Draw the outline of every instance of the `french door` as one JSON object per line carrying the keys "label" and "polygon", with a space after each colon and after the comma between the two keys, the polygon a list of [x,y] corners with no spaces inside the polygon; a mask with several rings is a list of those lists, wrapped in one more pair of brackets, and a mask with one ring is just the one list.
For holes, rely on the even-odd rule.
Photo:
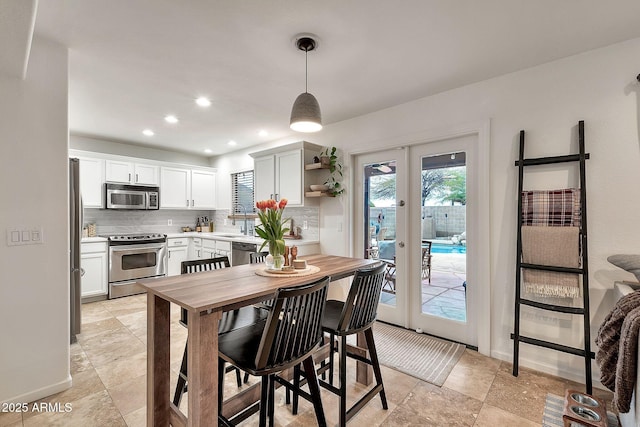
{"label": "french door", "polygon": [[354,213],[356,222],[363,220],[356,228],[354,247],[357,256],[380,259],[388,265],[378,310],[378,318],[384,321],[474,346],[478,345],[478,320],[479,306],[490,301],[479,296],[489,293],[489,286],[480,266],[488,262],[488,249],[479,236],[484,236],[481,219],[488,221],[480,212],[479,205],[488,202],[480,183],[486,181],[479,166],[478,134],[469,135],[356,156],[355,199]]}
{"label": "french door", "polygon": [[355,206],[355,217],[362,220],[362,226],[355,228],[355,239],[354,246],[357,256],[380,259],[388,265],[378,308],[378,319],[404,326],[408,320],[406,308],[408,292],[405,282],[405,241],[407,220],[406,200],[406,149],[395,149],[357,156],[357,173],[355,186],[361,198]]}

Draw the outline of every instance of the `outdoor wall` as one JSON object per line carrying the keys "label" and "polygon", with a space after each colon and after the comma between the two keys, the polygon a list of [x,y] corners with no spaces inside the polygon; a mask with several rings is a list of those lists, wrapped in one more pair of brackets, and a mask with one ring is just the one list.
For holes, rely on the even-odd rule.
{"label": "outdoor wall", "polygon": [[[26,80],[0,75],[0,136],[0,199],[2,203],[0,222],[3,238],[0,248],[0,329],[1,333],[0,356],[0,401],[29,402],[71,387],[69,363],[69,288],[68,203],[67,48],[35,37],[32,45]],[[8,246],[4,239],[5,229],[42,227],[42,244]]]}
{"label": "outdoor wall", "polygon": [[[518,131],[527,130],[527,155],[533,157],[565,154],[576,149],[576,125],[579,120],[585,120],[587,151],[592,154],[587,166],[592,333],[594,338],[602,319],[613,307],[612,290],[614,280],[633,280],[633,276],[607,263],[607,256],[617,253],[639,253],[640,230],[636,213],[640,207],[640,200],[634,192],[635,184],[640,181],[640,152],[638,114],[639,83],[635,80],[640,68],[640,38],[552,62],[327,126],[310,138],[312,142],[327,146],[335,145],[346,153],[347,165],[350,153],[370,152],[398,145],[423,142],[426,134],[443,133],[462,124],[491,120],[490,187],[478,196],[490,199],[491,219],[489,224],[474,224],[478,227],[490,227],[491,309],[491,355],[506,360],[511,360],[512,344],[509,335],[513,327],[513,307],[515,274],[517,175],[514,161],[517,157]],[[349,223],[352,195],[349,188],[344,197],[322,201],[320,209],[320,233],[323,253],[349,255],[351,230]],[[526,366],[580,380],[584,376],[579,358],[524,344],[521,349],[521,363]],[[552,327],[545,323],[525,322],[523,330],[548,336],[570,345],[581,345],[581,322],[577,320]],[[532,174],[528,184],[539,188],[575,185],[575,173],[567,173],[557,168],[548,168],[545,173]],[[351,171],[346,168],[347,182]]]}

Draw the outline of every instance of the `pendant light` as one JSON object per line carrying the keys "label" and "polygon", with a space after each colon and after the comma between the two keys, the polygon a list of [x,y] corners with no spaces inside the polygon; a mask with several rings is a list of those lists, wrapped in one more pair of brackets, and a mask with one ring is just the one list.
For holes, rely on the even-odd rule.
{"label": "pendant light", "polygon": [[297,39],[296,42],[297,49],[305,51],[305,92],[299,95],[294,102],[291,113],[290,124],[290,128],[295,131],[304,132],[316,132],[322,129],[321,111],[317,99],[307,91],[307,58],[308,52],[316,49],[316,41],[310,37],[305,36]]}

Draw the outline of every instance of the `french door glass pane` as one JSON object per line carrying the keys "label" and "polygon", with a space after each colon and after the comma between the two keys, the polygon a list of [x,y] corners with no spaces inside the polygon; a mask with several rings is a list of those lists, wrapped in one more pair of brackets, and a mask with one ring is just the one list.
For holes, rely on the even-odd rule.
{"label": "french door glass pane", "polygon": [[364,232],[365,240],[364,245],[366,258],[380,259],[387,263],[387,267],[380,302],[392,306],[396,305],[395,245],[396,219],[396,161],[386,161],[388,162],[369,164],[364,166],[364,198],[365,228]]}
{"label": "french door glass pane", "polygon": [[464,151],[442,155],[422,157],[422,168],[421,172],[422,188],[421,219],[422,217],[421,276],[422,313],[462,322],[466,322],[466,156]]}

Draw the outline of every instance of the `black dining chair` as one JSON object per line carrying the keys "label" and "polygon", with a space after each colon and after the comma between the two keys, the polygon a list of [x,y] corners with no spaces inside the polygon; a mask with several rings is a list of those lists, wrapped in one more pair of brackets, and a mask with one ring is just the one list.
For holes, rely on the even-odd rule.
{"label": "black dining chair", "polygon": [[[230,419],[219,416],[220,423],[228,426],[235,422],[244,420],[249,415],[260,410],[259,426],[265,426],[268,418],[270,427],[274,425],[274,394],[276,382],[313,403],[318,426],[326,426],[326,421],[321,400],[319,387],[312,356],[322,339],[322,318],[325,306],[329,277],[325,277],[310,284],[278,289],[275,296],[273,307],[266,320],[244,328],[234,330],[218,337],[219,359],[218,373],[219,413],[222,414],[223,404],[223,385],[226,362],[252,375],[261,377],[261,401]],[[305,392],[277,374],[301,363],[310,374],[306,378],[310,393]]]}
{"label": "black dining chair", "polygon": [[254,264],[261,263],[265,262],[267,255],[269,254],[268,251],[263,251],[261,252],[253,252],[249,254],[250,258],[250,264]]}
{"label": "black dining chair", "polygon": [[[264,321],[268,315],[268,311],[259,307],[249,306],[228,312],[224,312],[219,324],[219,334],[224,334],[233,329],[243,327],[257,322]],[[223,256],[214,258],[186,261],[181,262],[181,274],[187,274],[214,270],[231,267],[227,256]],[[188,355],[187,348],[186,342],[177,383],[174,395],[173,403],[179,407],[183,394],[187,392],[187,359]],[[240,371],[232,366],[229,366],[228,372],[235,371],[238,387],[242,387],[242,380]],[[180,323],[187,328],[187,310],[182,307]],[[248,376],[245,376],[244,382],[248,382]]]}
{"label": "black dining chair", "polygon": [[[330,338],[329,349],[329,363],[322,363],[319,372],[324,373],[328,368],[329,372],[329,381],[319,380],[322,387],[339,396],[340,401],[339,414],[339,425],[343,426],[368,402],[379,393],[383,409],[388,409],[386,397],[378,358],[373,335],[372,326],[376,319],[378,304],[385,274],[386,264],[381,263],[366,269],[358,270],[355,274],[346,301],[329,300],[326,304],[322,325],[323,332],[328,333]],[[348,409],[346,403],[346,360],[347,356],[368,364],[373,367],[376,384],[364,396]],[[346,336],[362,332],[365,336],[370,359],[348,352],[346,342]],[[339,387],[333,386],[334,354],[337,350],[339,357]],[[293,413],[297,413],[297,402],[298,398],[294,392]],[[300,372],[295,372],[294,381],[299,378]],[[336,349],[336,336],[339,341]],[[308,371],[305,366],[305,376]]]}

